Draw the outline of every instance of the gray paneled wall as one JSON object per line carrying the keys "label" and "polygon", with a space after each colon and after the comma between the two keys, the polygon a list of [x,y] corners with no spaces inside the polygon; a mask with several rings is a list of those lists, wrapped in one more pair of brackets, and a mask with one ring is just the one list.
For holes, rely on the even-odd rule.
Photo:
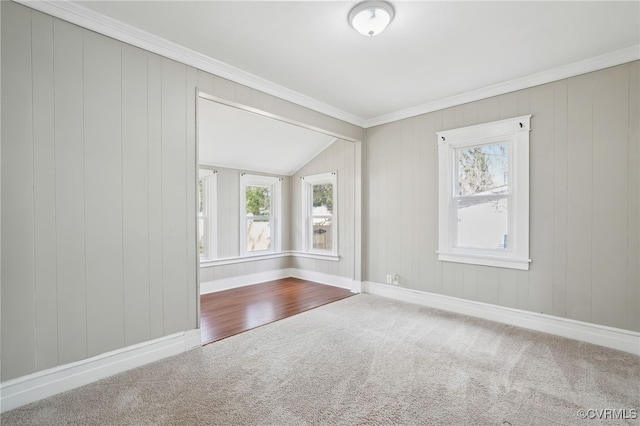
{"label": "gray paneled wall", "polygon": [[[366,220],[365,268],[368,281],[384,283],[386,273],[398,273],[403,287],[632,330],[640,332],[639,233],[640,166],[639,101],[640,63],[634,62],[596,72],[368,129],[365,153],[365,178],[364,209]],[[532,113],[530,157],[530,248],[532,261],[530,271],[520,271],[436,261],[437,236],[437,151],[434,132]]]}
{"label": "gray paneled wall", "polygon": [[195,274],[195,213],[195,135],[186,124],[195,121],[195,70],[9,2],[3,2],[2,27],[3,83],[2,108],[10,113],[2,116],[2,230],[2,381],[195,327],[197,302]]}
{"label": "gray paneled wall", "polygon": [[337,175],[338,205],[338,247],[339,261],[331,261],[297,257],[291,258],[291,267],[350,278],[354,278],[355,212],[355,143],[338,139],[306,165],[292,177],[291,192],[291,201],[292,237],[291,246],[294,251],[302,251],[302,203],[301,199],[302,191],[300,178],[304,176],[336,171]]}
{"label": "gray paneled wall", "polygon": [[1,17],[2,64],[1,259],[1,310],[2,382],[7,380],[183,330],[195,329],[197,321],[195,197],[196,193],[195,98],[198,85],[208,93],[361,140],[363,129],[97,34],[8,1],[3,1]]}

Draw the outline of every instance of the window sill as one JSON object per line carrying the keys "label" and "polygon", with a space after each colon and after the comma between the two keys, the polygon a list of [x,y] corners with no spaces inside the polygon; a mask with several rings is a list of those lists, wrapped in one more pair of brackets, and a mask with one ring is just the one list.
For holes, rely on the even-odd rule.
{"label": "window sill", "polygon": [[443,261],[468,264],[486,266],[523,270],[529,270],[531,259],[522,259],[518,258],[492,255],[488,255],[469,253],[445,252],[437,251],[438,255],[438,260]]}
{"label": "window sill", "polygon": [[295,257],[337,262],[340,261],[340,256],[335,254],[328,254],[309,252],[287,251],[282,251],[282,252],[241,256],[218,259],[208,259],[200,261],[200,268],[212,267],[256,261],[280,258],[285,257]]}
{"label": "window sill", "polygon": [[340,261],[340,256],[336,254],[327,254],[315,252],[309,252],[291,251],[290,253],[292,257],[307,258],[319,260],[332,261],[336,261],[334,262]]}
{"label": "window sill", "polygon": [[227,265],[232,264],[244,263],[254,261],[273,259],[291,256],[291,254],[289,251],[282,251],[284,252],[271,253],[232,257],[219,259],[209,259],[200,261],[200,267],[210,267]]}

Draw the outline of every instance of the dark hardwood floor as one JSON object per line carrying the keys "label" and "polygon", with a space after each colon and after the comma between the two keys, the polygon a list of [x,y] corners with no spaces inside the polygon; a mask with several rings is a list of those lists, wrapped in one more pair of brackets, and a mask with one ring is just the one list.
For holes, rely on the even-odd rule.
{"label": "dark hardwood floor", "polygon": [[202,295],[200,299],[201,307],[201,332],[202,344],[211,343],[256,327],[329,303],[348,297],[353,294],[348,290],[294,278],[286,278],[278,280]]}

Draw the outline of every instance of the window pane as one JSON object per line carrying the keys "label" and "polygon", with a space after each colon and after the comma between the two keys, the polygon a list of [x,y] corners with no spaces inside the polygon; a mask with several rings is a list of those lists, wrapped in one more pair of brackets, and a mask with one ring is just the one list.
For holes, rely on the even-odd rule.
{"label": "window pane", "polygon": [[252,251],[266,250],[270,249],[271,237],[270,219],[259,219],[247,218],[247,251],[251,252]]}
{"label": "window pane", "polygon": [[204,212],[205,205],[204,188],[205,184],[203,179],[199,179],[198,184],[198,192],[199,201],[198,203],[199,207],[198,211],[201,216]]}
{"label": "window pane", "polygon": [[270,208],[271,194],[270,187],[254,186],[246,186],[246,208],[247,216],[270,216]]}
{"label": "window pane", "polygon": [[326,250],[331,251],[332,249],[333,230],[331,218],[312,218],[313,232],[313,249],[322,250]]}
{"label": "window pane", "polygon": [[313,204],[312,215],[320,215],[333,214],[333,185],[330,183],[323,184],[319,184],[313,185]]}
{"label": "window pane", "polygon": [[504,143],[489,145],[456,150],[458,190],[458,195],[491,194],[499,194],[508,192],[508,145]]}
{"label": "window pane", "polygon": [[495,200],[457,200],[457,247],[463,247],[489,249],[507,249],[508,217],[507,198]]}
{"label": "window pane", "polygon": [[201,217],[198,220],[198,238],[199,256],[203,256],[207,253],[205,252],[204,225],[204,219],[205,218]]}

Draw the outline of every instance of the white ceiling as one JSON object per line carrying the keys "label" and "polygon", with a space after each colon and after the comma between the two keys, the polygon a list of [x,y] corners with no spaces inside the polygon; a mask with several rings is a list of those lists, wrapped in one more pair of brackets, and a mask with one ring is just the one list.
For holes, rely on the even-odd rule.
{"label": "white ceiling", "polygon": [[309,129],[234,107],[199,98],[199,164],[211,165],[236,169],[291,176],[314,157],[334,142],[336,138]]}
{"label": "white ceiling", "polygon": [[400,111],[420,111],[420,107],[449,99],[465,99],[463,94],[476,93],[511,82],[559,69],[569,72],[585,69],[576,65],[605,55],[608,59],[593,62],[597,65],[640,58],[640,2],[604,1],[536,2],[514,1],[509,2],[391,1],[396,12],[395,18],[387,30],[377,37],[367,38],[355,32],[347,22],[348,11],[358,2],[347,1],[82,1],[78,4],[219,61],[239,75],[297,94],[305,103],[323,105],[354,123],[375,123]]}

